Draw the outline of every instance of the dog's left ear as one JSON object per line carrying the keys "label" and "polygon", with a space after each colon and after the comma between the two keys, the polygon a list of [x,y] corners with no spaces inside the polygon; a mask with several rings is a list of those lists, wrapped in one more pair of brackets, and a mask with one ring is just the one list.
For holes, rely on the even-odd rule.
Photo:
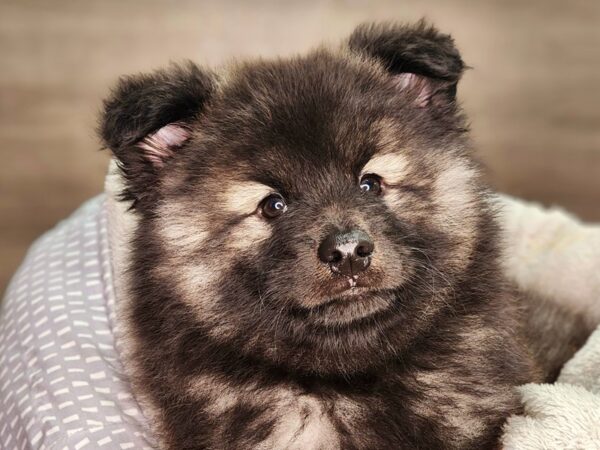
{"label": "dog's left ear", "polygon": [[422,20],[413,25],[377,24],[364,24],[357,27],[348,40],[349,50],[377,60],[390,74],[400,90],[411,94],[416,105],[422,107],[434,104],[451,102],[455,100],[457,83],[466,67],[450,35],[442,33]]}

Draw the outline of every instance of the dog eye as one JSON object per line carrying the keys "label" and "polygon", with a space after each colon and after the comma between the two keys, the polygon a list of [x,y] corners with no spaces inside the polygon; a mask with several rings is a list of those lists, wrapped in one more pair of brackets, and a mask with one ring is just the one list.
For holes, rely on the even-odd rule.
{"label": "dog eye", "polygon": [[261,211],[263,215],[268,218],[274,218],[284,213],[287,209],[287,205],[285,201],[279,194],[274,194],[267,197],[262,201],[261,206]]}
{"label": "dog eye", "polygon": [[372,174],[366,174],[361,178],[360,183],[360,189],[365,192],[369,192],[377,195],[381,193],[382,188],[381,183],[381,179],[378,175]]}

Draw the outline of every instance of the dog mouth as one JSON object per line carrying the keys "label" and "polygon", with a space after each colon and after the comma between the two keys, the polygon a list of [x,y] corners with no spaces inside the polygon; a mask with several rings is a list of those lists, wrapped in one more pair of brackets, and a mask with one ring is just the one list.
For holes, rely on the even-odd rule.
{"label": "dog mouth", "polygon": [[338,291],[333,295],[328,298],[321,306],[327,305],[331,303],[347,301],[359,301],[363,299],[374,292],[371,288],[358,286],[354,284],[349,287]]}
{"label": "dog mouth", "polygon": [[351,290],[357,289],[361,289],[358,286],[358,278],[356,275],[352,277],[347,277],[347,280]]}
{"label": "dog mouth", "polygon": [[391,298],[388,292],[354,284],[351,286],[349,282],[346,288],[340,289],[336,289],[336,292],[325,299],[318,305],[305,309],[302,315],[315,325],[328,327],[333,326],[347,326],[353,323],[357,323],[384,310],[389,308],[391,303]]}
{"label": "dog mouth", "polygon": [[347,298],[356,298],[369,292],[373,292],[375,287],[369,280],[364,277],[355,276],[350,277],[346,276],[336,276],[326,295],[323,304],[326,304],[336,300]]}

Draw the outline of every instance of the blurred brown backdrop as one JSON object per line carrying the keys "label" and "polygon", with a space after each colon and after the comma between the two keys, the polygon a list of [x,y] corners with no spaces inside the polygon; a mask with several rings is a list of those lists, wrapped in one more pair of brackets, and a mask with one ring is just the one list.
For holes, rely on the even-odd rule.
{"label": "blurred brown backdrop", "polygon": [[79,203],[101,191],[108,155],[100,151],[94,130],[99,103],[118,75],[154,68],[186,57],[205,64],[218,64],[234,57],[270,56],[304,51],[323,40],[333,42],[348,34],[357,23],[368,20],[413,20],[424,16],[454,35],[466,62],[474,68],[465,75],[459,94],[471,118],[474,137],[493,184],[503,191],[547,204],[559,204],[589,220],[600,220],[600,0],[533,0],[475,1],[471,0],[285,1],[131,1],[1,0],[0,11],[0,293],[32,240],[74,209]]}

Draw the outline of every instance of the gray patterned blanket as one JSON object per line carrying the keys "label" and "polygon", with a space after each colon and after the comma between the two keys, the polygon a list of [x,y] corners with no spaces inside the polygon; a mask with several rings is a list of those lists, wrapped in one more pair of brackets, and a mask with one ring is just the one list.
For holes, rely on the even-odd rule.
{"label": "gray patterned blanket", "polygon": [[107,234],[106,199],[103,195],[86,202],[74,214],[38,239],[31,248],[8,288],[0,308],[0,448],[5,450],[24,449],[142,449],[152,447],[140,409],[131,394],[115,342],[113,275]]}

